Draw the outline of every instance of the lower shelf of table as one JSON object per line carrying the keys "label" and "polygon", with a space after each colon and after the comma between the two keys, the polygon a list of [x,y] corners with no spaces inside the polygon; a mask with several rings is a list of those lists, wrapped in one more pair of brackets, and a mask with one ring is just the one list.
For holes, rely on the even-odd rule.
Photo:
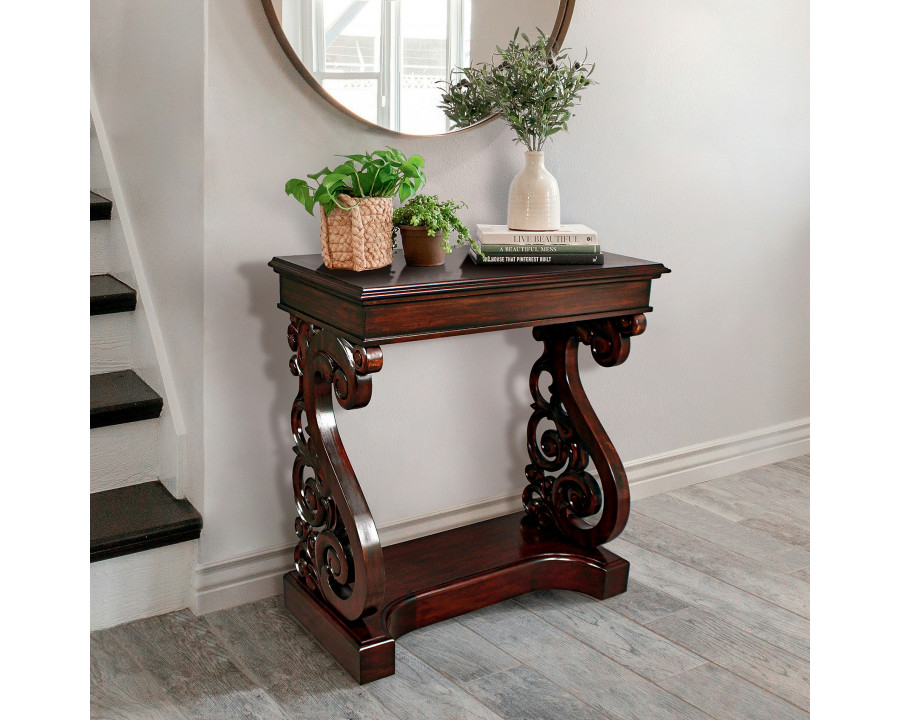
{"label": "lower shelf of table", "polygon": [[382,607],[374,614],[350,623],[304,586],[295,571],[284,575],[285,606],[360,684],[388,676],[394,673],[394,639],[410,631],[539,589],[565,589],[579,591],[603,600],[626,591],[629,563],[603,547],[586,549],[573,546],[552,529],[540,527],[520,512],[384,548],[386,595]]}

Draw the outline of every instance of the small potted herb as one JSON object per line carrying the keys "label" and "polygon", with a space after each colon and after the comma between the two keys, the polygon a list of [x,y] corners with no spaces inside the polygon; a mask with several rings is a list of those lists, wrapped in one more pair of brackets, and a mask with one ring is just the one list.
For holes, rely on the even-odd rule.
{"label": "small potted herb", "polygon": [[314,184],[295,178],[286,183],[284,192],[296,198],[312,216],[316,203],[321,207],[321,239],[323,260],[328,268],[360,271],[383,267],[391,263],[393,247],[393,197],[398,196],[402,202],[412,196],[425,183],[424,162],[418,154],[407,157],[393,147],[369,153],[339,156],[347,160],[333,169],[327,168],[307,176]]}
{"label": "small potted herb", "polygon": [[481,252],[476,242],[470,236],[468,228],[462,224],[456,214],[457,210],[468,205],[450,200],[441,203],[437,195],[427,196],[418,195],[393,211],[394,235],[399,228],[402,239],[403,253],[408,266],[438,266],[444,263],[446,253],[452,252],[450,233],[456,233],[457,245],[470,244],[477,252]]}

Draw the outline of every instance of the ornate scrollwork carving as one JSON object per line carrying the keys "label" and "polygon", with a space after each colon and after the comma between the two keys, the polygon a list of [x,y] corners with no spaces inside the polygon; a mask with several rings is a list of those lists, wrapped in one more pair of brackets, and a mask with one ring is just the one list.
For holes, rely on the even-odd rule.
{"label": "ornate scrollwork carving", "polygon": [[350,621],[376,610],[384,595],[384,571],[382,553],[374,523],[337,431],[333,411],[332,396],[347,409],[365,406],[371,397],[371,374],[382,368],[382,350],[377,347],[355,347],[330,332],[292,315],[287,334],[291,350],[290,371],[299,378],[299,392],[292,405],[291,424],[296,454],[292,475],[297,514],[295,529],[299,540],[294,553],[295,568],[310,591],[319,593]]}
{"label": "ornate scrollwork carving", "polygon": [[[624,528],[628,518],[630,503],[627,479],[618,454],[587,399],[580,381],[578,367],[578,348],[580,343],[589,346],[594,360],[605,368],[619,365],[627,359],[630,347],[630,337],[642,333],[646,327],[645,316],[637,315],[567,324],[535,327],[534,338],[544,342],[544,352],[532,368],[529,385],[533,399],[533,412],[527,427],[527,440],[530,463],[526,468],[527,485],[523,494],[523,503],[527,512],[542,522],[552,524],[575,543],[585,547],[594,547],[615,538]],[[544,397],[538,384],[543,373],[550,375],[549,398]],[[586,471],[592,459],[599,478]],[[550,427],[540,432],[541,423],[549,423]]]}

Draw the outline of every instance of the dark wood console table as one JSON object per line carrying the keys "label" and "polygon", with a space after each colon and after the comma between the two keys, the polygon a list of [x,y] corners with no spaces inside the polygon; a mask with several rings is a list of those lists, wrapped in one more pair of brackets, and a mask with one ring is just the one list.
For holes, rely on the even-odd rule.
{"label": "dark wood console table", "polygon": [[[476,266],[459,251],[442,267],[408,268],[399,257],[391,267],[360,273],[326,270],[319,255],[276,257],[269,263],[280,277],[280,308],[289,313],[290,372],[299,377],[299,390],[290,413],[295,449],[293,484],[297,509],[295,569],[284,576],[285,606],[361,684],[394,673],[394,639],[409,631],[534,590],[552,588],[576,590],[603,599],[626,591],[629,563],[600,546],[623,531],[629,514],[629,490],[622,462],[584,393],[579,377],[578,347],[588,344],[594,360],[605,368],[621,364],[629,354],[630,338],[645,331],[652,280],[670,271],[661,264],[607,253],[604,266]],[[528,326],[544,349],[531,371],[530,388],[535,403],[526,431],[529,463],[525,470],[524,511],[383,548],[364,496],[340,438],[335,422],[333,398],[346,409],[366,406],[372,394],[372,374],[382,369],[382,344]],[[537,381],[546,372],[552,382],[545,397]],[[592,459],[597,476],[586,471]]]}

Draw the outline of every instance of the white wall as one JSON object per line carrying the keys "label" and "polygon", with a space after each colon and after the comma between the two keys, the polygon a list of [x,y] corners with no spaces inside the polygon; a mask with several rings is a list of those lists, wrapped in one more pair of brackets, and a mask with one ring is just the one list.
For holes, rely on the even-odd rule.
{"label": "white wall", "polygon": [[472,28],[470,50],[472,63],[490,62],[497,46],[505,47],[517,27],[533,41],[537,38],[536,27],[548,34],[551,34],[558,12],[559,4],[558,0],[518,0],[515,4],[515,12],[511,12],[509,4],[495,0],[472,0]]}
{"label": "white wall", "polygon": [[[663,261],[674,271],[655,284],[648,333],[635,341],[629,362],[610,371],[586,364],[583,382],[626,460],[808,416],[808,23],[806,3],[780,0],[680,2],[582,2],[577,3],[567,46],[588,49],[600,66],[569,133],[550,145],[548,163],[561,185],[564,219],[597,227],[610,250]],[[283,182],[332,162],[332,155],[391,145],[425,157],[429,190],[468,201],[468,221],[503,222],[508,185],[522,158],[501,123],[450,138],[396,138],[361,126],[322,101],[285,59],[256,0],[209,4],[206,117],[205,500],[201,562],[209,562],[292,541],[289,412],[296,381],[287,371],[286,315],[275,308],[278,283],[266,263],[271,256],[318,252],[318,222],[282,192]],[[527,330],[491,334],[386,346],[384,369],[375,378],[371,405],[339,416],[344,440],[378,522],[385,523],[520,488],[529,400],[526,378],[539,349]]]}
{"label": "white wall", "polygon": [[[655,283],[647,334],[636,339],[627,364],[607,371],[584,360],[583,384],[626,461],[805,418],[809,415],[808,7],[799,0],[713,0],[601,2],[579,0],[566,44],[577,51],[587,46],[599,69],[569,130],[548,147],[548,165],[561,184],[564,219],[596,226],[610,251],[666,262],[673,272]],[[390,145],[425,156],[429,191],[467,201],[469,222],[504,222],[508,185],[521,163],[521,152],[501,123],[449,138],[397,138],[360,125],[321,100],[283,56],[257,0],[234,0],[207,4],[203,248],[187,237],[172,262],[195,269],[202,253],[204,285],[202,315],[196,313],[196,285],[178,290],[191,296],[182,326],[171,330],[204,362],[191,393],[201,386],[204,441],[203,531],[199,561],[205,565],[291,543],[293,523],[289,413],[297,382],[287,371],[286,314],[276,309],[277,281],[266,264],[272,256],[319,252],[318,223],[282,192],[284,181],[333,162],[333,155]],[[376,377],[370,407],[340,414],[342,435],[379,524],[514,491],[523,485],[524,429],[529,413],[527,375],[540,350],[526,330],[385,346],[384,369]],[[168,103],[159,122],[182,123],[185,137],[194,138],[194,123],[173,118],[175,103]],[[158,193],[162,176],[135,179],[151,185],[140,192]],[[201,316],[203,348],[197,349]]]}
{"label": "white wall", "polygon": [[[164,396],[163,427],[182,432],[178,439],[164,432],[161,441],[167,482],[176,471],[167,458],[181,454],[183,461],[174,491],[186,495],[202,510],[202,476],[203,228],[202,224],[204,32],[204,4],[202,0],[155,0],[151,3],[91,0],[91,85],[98,106],[98,131],[105,131],[123,194],[115,199],[114,230],[122,231],[119,215],[127,215],[134,232],[132,249],[138,257],[120,257],[112,269],[127,282],[135,282],[129,266],[147,282],[138,284],[139,298],[136,320],[158,334],[156,344],[149,343],[150,333],[137,333],[133,350],[135,370]],[[124,240],[112,246],[124,249]]]}

